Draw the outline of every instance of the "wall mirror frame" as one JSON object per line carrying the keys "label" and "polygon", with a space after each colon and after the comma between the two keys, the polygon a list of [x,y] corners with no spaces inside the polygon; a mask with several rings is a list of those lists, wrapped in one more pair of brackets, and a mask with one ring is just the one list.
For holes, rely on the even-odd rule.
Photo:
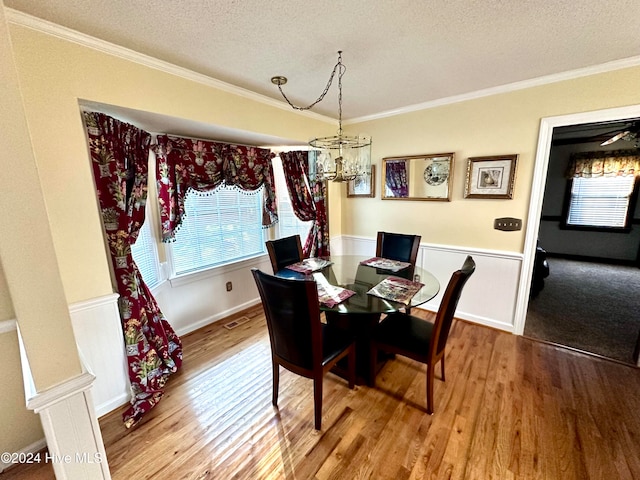
{"label": "wall mirror frame", "polygon": [[439,153],[437,154],[429,154],[408,156],[386,157],[382,159],[382,171],[381,180],[382,186],[381,199],[387,200],[450,201],[453,181],[454,153]]}

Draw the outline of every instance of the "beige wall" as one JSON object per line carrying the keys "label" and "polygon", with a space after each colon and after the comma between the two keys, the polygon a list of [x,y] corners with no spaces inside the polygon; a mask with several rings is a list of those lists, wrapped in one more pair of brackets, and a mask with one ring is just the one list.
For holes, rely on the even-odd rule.
{"label": "beige wall", "polygon": [[77,353],[66,300],[60,279],[56,255],[51,240],[51,232],[38,172],[30,142],[9,32],[2,9],[0,17],[0,103],[2,110],[0,117],[0,167],[4,173],[0,178],[0,203],[5,214],[0,232],[0,258],[7,286],[2,295],[3,299],[0,303],[6,305],[10,301],[17,320],[30,364],[35,387],[40,391],[60,383],[81,372],[81,366]]}
{"label": "beige wall", "polygon": [[79,99],[124,107],[295,140],[306,140],[313,134],[330,134],[335,128],[329,123],[298,115],[293,111],[270,106],[173,75],[19,26],[11,25],[11,34],[32,142],[49,214],[55,249],[58,255],[62,279],[69,304],[112,292],[84,133],[79,112]]}
{"label": "beige wall", "polygon": [[1,261],[0,262],[0,321],[14,319],[15,316],[8,289]]}
{"label": "beige wall", "polygon": [[[0,0],[0,104],[2,108],[0,115],[0,166],[4,174],[0,176],[0,204],[4,213],[0,240],[0,361],[3,367],[2,390],[0,397],[0,452],[15,452],[41,439],[43,435],[38,417],[26,409],[17,332],[11,319],[17,317],[25,348],[31,363],[33,381],[39,392],[61,382],[81,371],[70,322],[69,313],[57,268],[57,260],[53,249],[47,216],[30,142],[3,4]],[[43,347],[50,349],[45,357]]]}
{"label": "beige wall", "polygon": [[[422,234],[422,242],[517,252],[522,252],[525,232],[501,232],[493,229],[493,219],[504,216],[522,218],[526,224],[533,175],[540,118],[631,105],[640,104],[640,67],[636,67],[542,86],[352,125],[351,129],[372,135],[372,157],[378,173],[375,199],[345,199],[342,203],[342,234],[373,237],[376,231],[382,229]],[[451,202],[409,201],[380,200],[381,159],[388,156],[430,154],[455,151],[454,181]],[[514,195],[514,200],[463,199],[467,157],[509,154],[519,154]]]}

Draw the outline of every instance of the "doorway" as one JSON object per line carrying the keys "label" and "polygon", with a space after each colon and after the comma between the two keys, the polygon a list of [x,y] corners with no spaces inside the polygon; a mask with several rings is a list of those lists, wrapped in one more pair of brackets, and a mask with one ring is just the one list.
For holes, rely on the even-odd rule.
{"label": "doorway", "polygon": [[540,228],[542,208],[552,147],[553,136],[563,127],[586,128],[602,127],[613,122],[624,122],[630,119],[640,118],[640,105],[634,106],[546,118],[541,120],[529,211],[525,241],[522,271],[519,287],[514,326],[514,334],[524,334],[529,306],[529,288],[531,283],[534,255]]}

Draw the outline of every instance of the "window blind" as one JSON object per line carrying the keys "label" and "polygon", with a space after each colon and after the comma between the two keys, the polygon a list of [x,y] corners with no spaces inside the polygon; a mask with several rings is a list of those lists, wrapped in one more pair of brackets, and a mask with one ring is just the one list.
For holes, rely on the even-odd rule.
{"label": "window blind", "polygon": [[626,226],[630,198],[634,188],[634,176],[621,176],[619,177],[577,177],[572,180],[571,196],[567,220],[567,224],[577,226],[612,227],[622,228]]}
{"label": "window blind", "polygon": [[236,188],[223,185],[214,192],[204,194],[194,191],[190,192],[185,201],[186,214],[171,249],[174,274],[180,275],[266,253],[265,252],[262,224],[262,205],[263,187],[255,191],[246,192]]}

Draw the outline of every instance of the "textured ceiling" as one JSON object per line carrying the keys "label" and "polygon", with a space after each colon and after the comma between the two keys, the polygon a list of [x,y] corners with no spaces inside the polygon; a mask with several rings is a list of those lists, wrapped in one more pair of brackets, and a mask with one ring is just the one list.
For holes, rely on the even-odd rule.
{"label": "textured ceiling", "polygon": [[[275,99],[281,99],[278,89],[269,81],[273,75],[284,75],[290,80],[283,88],[288,97],[297,105],[308,105],[320,95],[336,62],[338,49],[343,51],[343,62],[347,69],[343,79],[343,120],[381,114],[447,98],[640,56],[640,1],[566,0],[519,1],[515,0],[318,0],[314,1],[242,0],[213,1],[209,0],[4,0],[5,6],[168,62]],[[312,110],[337,119],[337,86],[335,82],[326,98]]]}

